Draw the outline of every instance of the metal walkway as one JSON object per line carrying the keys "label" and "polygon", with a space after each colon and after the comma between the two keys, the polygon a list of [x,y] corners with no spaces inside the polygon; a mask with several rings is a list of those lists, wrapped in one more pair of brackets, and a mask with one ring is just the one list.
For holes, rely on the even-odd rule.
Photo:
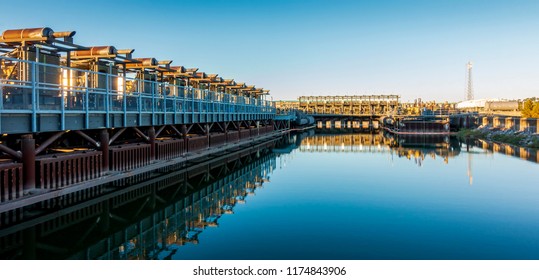
{"label": "metal walkway", "polygon": [[[272,102],[253,97],[230,94],[186,86],[181,86],[162,81],[143,80],[133,77],[96,72],[0,56],[0,65],[4,74],[0,76],[0,131],[6,134],[76,130],[182,124],[272,119],[275,115],[275,109]],[[30,70],[29,78],[23,80],[18,76],[9,75],[15,67]],[[105,81],[105,87],[95,87],[88,83],[94,79]],[[42,77],[56,75],[56,80],[46,79]]]}

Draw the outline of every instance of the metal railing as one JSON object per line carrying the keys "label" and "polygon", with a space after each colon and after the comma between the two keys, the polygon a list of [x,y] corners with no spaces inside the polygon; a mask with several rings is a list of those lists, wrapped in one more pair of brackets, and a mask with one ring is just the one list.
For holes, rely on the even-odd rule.
{"label": "metal railing", "polygon": [[123,114],[124,118],[130,114],[242,114],[275,114],[275,102],[256,98],[171,84],[167,82],[138,79],[130,74],[110,74],[116,70],[110,67],[107,73],[97,72],[76,68],[23,60],[0,56],[0,113],[19,114],[32,114],[32,131],[37,132],[36,117],[40,114],[60,114],[63,122],[66,114]]}

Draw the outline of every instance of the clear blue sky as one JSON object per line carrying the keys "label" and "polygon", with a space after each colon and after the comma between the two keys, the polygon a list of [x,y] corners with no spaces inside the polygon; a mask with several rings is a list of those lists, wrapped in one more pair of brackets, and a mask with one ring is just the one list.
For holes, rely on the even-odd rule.
{"label": "clear blue sky", "polygon": [[172,59],[176,65],[199,68],[204,71],[269,89],[274,99],[294,99],[301,95],[331,95],[385,93],[398,93],[406,100],[416,99],[457,101],[465,98],[465,65],[470,59],[474,64],[474,81],[475,97],[521,98],[539,95],[539,1],[463,1],[397,1],[210,1],[98,1],[33,1],[7,1],[1,5],[3,11],[0,23],[0,30],[15,28],[49,26],[56,31],[77,30],[75,41],[83,45],[113,45],[119,48],[135,48],[137,57],[155,57],[160,60]]}

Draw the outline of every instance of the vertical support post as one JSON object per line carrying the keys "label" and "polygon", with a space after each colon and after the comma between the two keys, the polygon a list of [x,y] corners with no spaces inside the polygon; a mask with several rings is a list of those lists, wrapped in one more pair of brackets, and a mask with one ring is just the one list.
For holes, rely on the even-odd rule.
{"label": "vertical support post", "polygon": [[172,88],[173,90],[173,123],[171,124],[176,124],[178,123],[177,118],[177,111],[178,93],[178,87],[175,85],[174,84]]}
{"label": "vertical support post", "polygon": [[111,76],[109,76],[112,71],[111,64],[109,64],[109,69],[107,73],[106,74],[106,88],[105,99],[104,97],[105,102],[106,118],[105,125],[106,123],[106,128],[110,128],[110,104],[110,96],[111,98],[110,91],[110,80],[109,82],[110,77]]}
{"label": "vertical support post", "polygon": [[182,155],[186,150],[187,152],[188,147],[187,130],[187,128],[185,124],[183,124],[180,126],[180,130],[181,136],[183,138],[184,148],[185,146],[183,153],[182,151]]}
{"label": "vertical support post", "polygon": [[23,190],[25,194],[35,189],[36,185],[35,168],[35,158],[36,154],[35,147],[35,141],[30,133],[22,136],[21,142],[21,146],[23,169],[24,178],[23,181]]}
{"label": "vertical support post", "polygon": [[66,89],[62,89],[61,94],[61,102],[60,106],[61,112],[61,119],[60,128],[61,130],[65,130],[65,108],[67,104],[67,102]]}
{"label": "vertical support post", "polygon": [[156,159],[155,150],[155,146],[156,134],[155,129],[152,125],[148,130],[148,135],[150,147],[150,160],[154,160]]}
{"label": "vertical support post", "polygon": [[160,85],[161,90],[161,94],[163,97],[163,112],[164,117],[163,122],[162,124],[164,125],[168,124],[167,121],[167,97],[166,86],[165,88],[164,83],[161,82]]}
{"label": "vertical support post", "polygon": [[103,172],[105,172],[109,171],[109,135],[108,131],[105,129],[100,131],[100,146],[102,153],[102,162]]}
{"label": "vertical support post", "polygon": [[191,123],[195,123],[194,119],[195,111],[195,100],[194,102],[195,97],[195,93],[193,88],[188,88],[191,93],[190,96],[191,94],[192,102],[191,112],[192,114]]}
{"label": "vertical support post", "polygon": [[138,101],[138,122],[137,126],[141,126],[142,124],[142,97],[141,84],[141,80],[139,79],[137,79],[137,83]]}
{"label": "vertical support post", "polygon": [[[184,140],[184,142],[187,138],[187,128],[185,124],[182,124],[180,128],[180,133],[181,133]],[[187,144],[186,142],[185,144]]]}
{"label": "vertical support post", "polygon": [[37,80],[38,82],[36,67],[36,63],[34,62],[27,62],[32,64],[31,76],[32,82],[31,81],[32,87],[32,116],[32,132],[37,132],[37,98],[38,100],[37,91]]}
{"label": "vertical support post", "polygon": [[89,113],[89,87],[88,82],[89,76],[88,72],[85,72],[85,113],[85,128],[88,129],[90,128],[89,121],[90,118]]}
{"label": "vertical support post", "polygon": [[[152,81],[150,81],[151,87],[152,105],[151,112],[152,118],[150,124],[151,125],[155,125],[155,111],[156,101],[155,90],[156,82]],[[156,79],[157,81],[157,78]]]}
{"label": "vertical support post", "polygon": [[127,80],[126,79],[126,68],[125,64],[123,64],[122,83],[122,90],[120,94],[122,94],[123,118],[123,126],[126,127],[127,127],[127,103],[126,84]]}

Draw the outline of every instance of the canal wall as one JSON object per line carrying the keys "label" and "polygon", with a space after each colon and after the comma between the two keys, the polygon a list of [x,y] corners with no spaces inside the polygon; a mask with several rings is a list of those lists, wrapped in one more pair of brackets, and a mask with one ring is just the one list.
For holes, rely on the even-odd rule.
{"label": "canal wall", "polygon": [[[150,144],[142,142],[109,146],[108,152],[97,150],[54,154],[36,157],[34,174],[36,179],[36,188],[25,194],[22,183],[25,175],[23,163],[12,162],[0,164],[1,191],[0,202],[0,212],[6,211],[41,202],[58,196],[73,195],[79,200],[90,198],[100,194],[96,186],[113,182],[130,177],[142,176],[146,172],[179,164],[218,153],[225,153],[232,149],[241,149],[266,139],[278,137],[288,130],[282,129],[277,130],[271,125],[247,129],[202,135],[187,136],[183,138],[174,138],[157,140]],[[108,165],[107,171],[102,167]]]}
{"label": "canal wall", "polygon": [[539,119],[535,118],[512,117],[510,116],[478,116],[478,125],[482,127],[487,127],[508,130],[523,131],[533,133],[539,133]]}

